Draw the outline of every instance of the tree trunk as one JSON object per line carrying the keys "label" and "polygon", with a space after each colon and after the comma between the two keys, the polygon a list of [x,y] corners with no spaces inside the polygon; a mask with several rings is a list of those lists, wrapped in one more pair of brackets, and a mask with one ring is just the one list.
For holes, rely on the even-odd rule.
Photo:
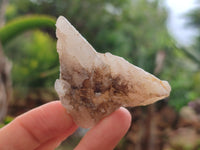
{"label": "tree trunk", "polygon": [[11,91],[11,83],[10,76],[11,64],[4,55],[3,52],[1,45],[0,46],[0,121],[2,121],[2,120],[5,116],[7,112],[8,102],[9,97],[10,99]]}
{"label": "tree trunk", "polygon": [[[0,41],[0,121],[2,121],[5,116],[7,112],[8,105],[8,101],[11,95],[11,77],[10,79],[11,64],[5,56],[3,52],[2,46]],[[5,21],[4,19],[5,9],[8,2],[7,0],[0,0],[0,27],[4,25]]]}
{"label": "tree trunk", "polygon": [[8,0],[0,0],[0,27],[2,27],[5,23],[5,18],[4,20],[6,7],[7,6]]}

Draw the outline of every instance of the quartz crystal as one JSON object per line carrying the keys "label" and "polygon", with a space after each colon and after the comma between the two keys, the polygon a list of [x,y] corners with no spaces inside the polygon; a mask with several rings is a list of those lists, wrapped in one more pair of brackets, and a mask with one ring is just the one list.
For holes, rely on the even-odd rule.
{"label": "quartz crystal", "polygon": [[93,126],[97,123],[104,117],[108,115],[120,107],[131,107],[151,104],[159,100],[169,96],[171,89],[167,81],[162,81],[140,68],[131,64],[123,58],[107,53],[104,54],[96,52],[94,48],[80,34],[70,23],[66,18],[60,16],[57,21],[56,26],[57,27],[56,34],[58,39],[57,44],[57,50],[59,54],[60,66],[60,78],[55,81],[55,88],[63,105],[71,115],[78,126],[85,128],[89,128]]}

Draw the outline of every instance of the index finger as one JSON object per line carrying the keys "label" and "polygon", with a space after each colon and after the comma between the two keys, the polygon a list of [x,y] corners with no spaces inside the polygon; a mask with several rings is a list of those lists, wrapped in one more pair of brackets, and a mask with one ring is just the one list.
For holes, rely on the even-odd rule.
{"label": "index finger", "polygon": [[2,150],[8,150],[13,149],[17,150],[19,149],[21,150],[34,149],[49,140],[62,135],[64,134],[69,136],[71,134],[71,130],[69,129],[73,129],[77,127],[76,126],[72,119],[70,115],[68,115],[66,111],[58,100],[44,105],[35,109],[32,110],[18,117],[13,121],[9,124],[0,130],[0,146]]}

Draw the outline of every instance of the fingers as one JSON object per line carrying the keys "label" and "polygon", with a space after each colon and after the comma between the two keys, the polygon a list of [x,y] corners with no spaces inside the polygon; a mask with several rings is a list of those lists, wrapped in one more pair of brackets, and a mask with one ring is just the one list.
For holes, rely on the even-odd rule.
{"label": "fingers", "polygon": [[[45,145],[45,143],[47,144],[49,140],[50,141],[57,138],[58,137],[62,136],[66,137],[72,134],[73,131],[77,128],[72,119],[67,113],[66,111],[60,103],[61,102],[55,101],[57,102],[52,102],[37,108],[22,115],[18,117],[12,122],[8,125],[0,130],[0,144],[1,150],[8,150],[12,149],[19,150],[35,149],[41,145]],[[56,147],[56,144],[60,142],[58,141],[54,143]]]}
{"label": "fingers", "polygon": [[[63,140],[64,140],[69,136],[67,135],[62,135],[59,137],[57,137],[49,140],[41,145],[36,149],[34,150],[55,150],[55,148],[57,148]],[[77,128],[76,127],[74,127],[71,129],[70,130],[71,135]]]}
{"label": "fingers", "polygon": [[116,146],[119,141],[125,134],[130,126],[131,120],[131,116],[129,112],[124,108],[121,108],[119,109],[107,117],[100,122],[87,133],[76,148],[74,149],[77,150],[111,150]]}
{"label": "fingers", "polygon": [[[17,118],[12,122],[8,125],[0,130],[0,144],[1,150],[11,150],[9,149],[22,150],[30,149],[44,150],[48,149],[50,150],[56,148],[60,143],[63,140],[74,132],[77,128],[72,119],[66,112],[59,102],[53,102],[42,106],[27,113]],[[128,111],[123,108],[121,108],[104,119],[87,133],[76,148],[76,150],[98,150],[107,149],[105,150],[113,149],[119,141],[124,135],[127,131],[130,125],[131,117]]]}

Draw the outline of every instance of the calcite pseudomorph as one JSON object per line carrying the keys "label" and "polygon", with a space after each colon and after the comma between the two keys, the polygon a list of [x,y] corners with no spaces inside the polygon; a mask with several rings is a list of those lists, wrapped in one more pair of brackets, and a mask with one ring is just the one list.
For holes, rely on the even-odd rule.
{"label": "calcite pseudomorph", "polygon": [[167,81],[162,81],[141,69],[131,64],[124,59],[120,57],[107,53],[104,54],[96,52],[94,49],[66,19],[62,16],[58,18],[56,25],[57,28],[56,33],[58,39],[57,44],[57,50],[59,54],[60,66],[60,79],[56,79],[55,88],[63,105],[71,115],[78,126],[85,128],[89,128],[93,126],[104,117],[110,114],[121,106],[130,107],[150,104],[169,96],[171,89]]}

